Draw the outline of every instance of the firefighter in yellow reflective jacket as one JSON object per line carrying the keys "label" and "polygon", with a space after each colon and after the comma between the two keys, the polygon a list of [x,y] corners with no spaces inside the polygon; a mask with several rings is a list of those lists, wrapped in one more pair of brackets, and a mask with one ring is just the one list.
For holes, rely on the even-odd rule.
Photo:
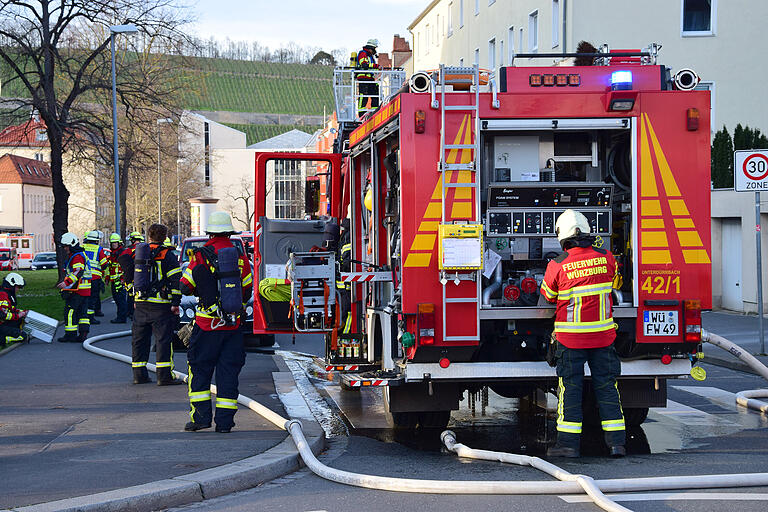
{"label": "firefighter in yellow reflective jacket", "polygon": [[152,224],[148,230],[149,244],[136,244],[131,262],[121,263],[124,271],[124,279],[131,282],[133,286],[135,307],[132,328],[132,337],[133,352],[132,363],[134,384],[141,384],[150,382],[146,366],[149,358],[151,336],[155,337],[157,384],[161,386],[181,384],[184,382],[173,377],[173,352],[172,348],[173,330],[177,323],[181,298],[179,287],[179,280],[181,273],[178,260],[174,253],[162,245],[167,233],[167,227],[161,224]]}
{"label": "firefighter in yellow reflective jacket", "polygon": [[65,233],[59,241],[67,253],[68,259],[65,266],[65,278],[56,286],[61,292],[66,304],[65,335],[57,340],[61,342],[82,342],[86,338],[90,328],[90,324],[87,313],[87,302],[90,298],[91,286],[91,272],[88,260],[79,244],[77,236],[72,233]]}
{"label": "firefighter in yellow reflective jacket", "polygon": [[110,249],[108,277],[111,286],[112,296],[116,305],[116,317],[109,322],[116,324],[122,324],[127,322],[128,313],[127,294],[123,278],[123,272],[118,260],[124,249],[122,239],[118,233],[112,233],[110,236]]}
{"label": "firefighter in yellow reflective jacket", "polygon": [[92,275],[91,286],[91,293],[88,305],[87,313],[91,324],[99,324],[100,322],[93,317],[103,316],[101,309],[101,292],[105,290],[104,278],[109,269],[109,262],[106,252],[99,244],[100,235],[98,231],[91,231],[87,233],[82,246],[89,263]]}

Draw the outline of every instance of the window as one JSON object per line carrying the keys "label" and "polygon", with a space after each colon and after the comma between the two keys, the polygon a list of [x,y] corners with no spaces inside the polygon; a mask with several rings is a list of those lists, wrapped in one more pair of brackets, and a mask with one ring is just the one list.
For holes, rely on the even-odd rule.
{"label": "window", "polygon": [[453,4],[451,1],[448,6],[447,23],[447,36],[449,37],[452,35],[453,31],[452,14]]}
{"label": "window", "polygon": [[475,5],[474,14],[477,16],[479,14],[480,8],[480,0],[475,0]]}
{"label": "window", "polygon": [[510,26],[508,30],[508,52],[509,52],[507,60],[507,64],[510,65],[512,64],[515,52],[515,47],[514,42],[515,36],[514,27]]}
{"label": "window", "polygon": [[425,34],[425,42],[424,55],[429,54],[429,48],[431,44],[431,37],[430,25],[428,24],[426,25]]}
{"label": "window", "polygon": [[475,65],[479,65],[479,48],[476,48],[474,51],[474,63]]}
{"label": "window", "polygon": [[709,36],[715,34],[716,11],[717,0],[681,0],[681,36]]}
{"label": "window", "polygon": [[554,48],[559,45],[560,11],[560,5],[559,0],[552,0],[552,47]]}
{"label": "window", "polygon": [[529,14],[529,25],[528,48],[530,52],[536,52],[538,49],[538,9]]}
{"label": "window", "polygon": [[495,38],[489,40],[488,45],[488,70],[494,70],[496,66],[496,42]]}
{"label": "window", "polygon": [[464,0],[459,0],[459,28],[463,27],[464,23]]}
{"label": "window", "polygon": [[715,82],[711,81],[702,81],[696,86],[694,90],[703,90],[710,91],[710,107],[711,111],[710,116],[710,123],[711,131],[715,133],[717,125],[715,119],[715,101],[716,97],[715,88]]}

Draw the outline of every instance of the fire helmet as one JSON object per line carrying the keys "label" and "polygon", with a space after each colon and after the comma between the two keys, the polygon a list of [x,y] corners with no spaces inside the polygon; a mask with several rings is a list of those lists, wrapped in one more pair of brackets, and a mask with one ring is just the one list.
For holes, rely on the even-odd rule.
{"label": "fire helmet", "polygon": [[229,214],[223,211],[215,211],[210,214],[205,232],[208,234],[232,234],[236,232],[233,226],[231,218]]}
{"label": "fire helmet", "polygon": [[557,218],[555,230],[558,240],[562,246],[565,241],[580,235],[585,235],[590,233],[590,227],[587,218],[581,213],[571,209],[567,209]]}
{"label": "fire helmet", "polygon": [[110,243],[121,243],[122,241],[122,239],[118,233],[112,233],[110,236],[110,240],[109,238]]}
{"label": "fire helmet", "polygon": [[365,45],[365,47],[369,47],[376,48],[379,46],[379,40],[375,38],[371,38],[373,39],[369,39]]}
{"label": "fire helmet", "polygon": [[13,272],[7,274],[4,279],[4,283],[12,286],[16,286],[23,287],[25,284],[23,277],[17,273]]}
{"label": "fire helmet", "polygon": [[74,247],[78,245],[79,241],[76,235],[70,232],[66,232],[68,233],[63,234],[61,238],[60,243],[65,246]]}

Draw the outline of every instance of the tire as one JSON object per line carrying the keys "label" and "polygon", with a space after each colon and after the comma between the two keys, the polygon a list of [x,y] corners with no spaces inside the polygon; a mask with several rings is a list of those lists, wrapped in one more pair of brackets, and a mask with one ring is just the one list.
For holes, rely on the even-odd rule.
{"label": "tire", "polygon": [[647,418],[649,412],[649,408],[637,407],[639,408],[628,408],[624,409],[624,413],[625,421],[626,426],[640,426]]}

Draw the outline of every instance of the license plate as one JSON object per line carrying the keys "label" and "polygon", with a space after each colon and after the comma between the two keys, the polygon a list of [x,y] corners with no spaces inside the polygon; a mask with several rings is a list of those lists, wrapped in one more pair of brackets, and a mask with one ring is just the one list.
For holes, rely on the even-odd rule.
{"label": "license plate", "polygon": [[677,336],[679,332],[678,311],[668,311],[654,310],[652,311],[644,311],[643,324],[643,331],[645,336]]}

